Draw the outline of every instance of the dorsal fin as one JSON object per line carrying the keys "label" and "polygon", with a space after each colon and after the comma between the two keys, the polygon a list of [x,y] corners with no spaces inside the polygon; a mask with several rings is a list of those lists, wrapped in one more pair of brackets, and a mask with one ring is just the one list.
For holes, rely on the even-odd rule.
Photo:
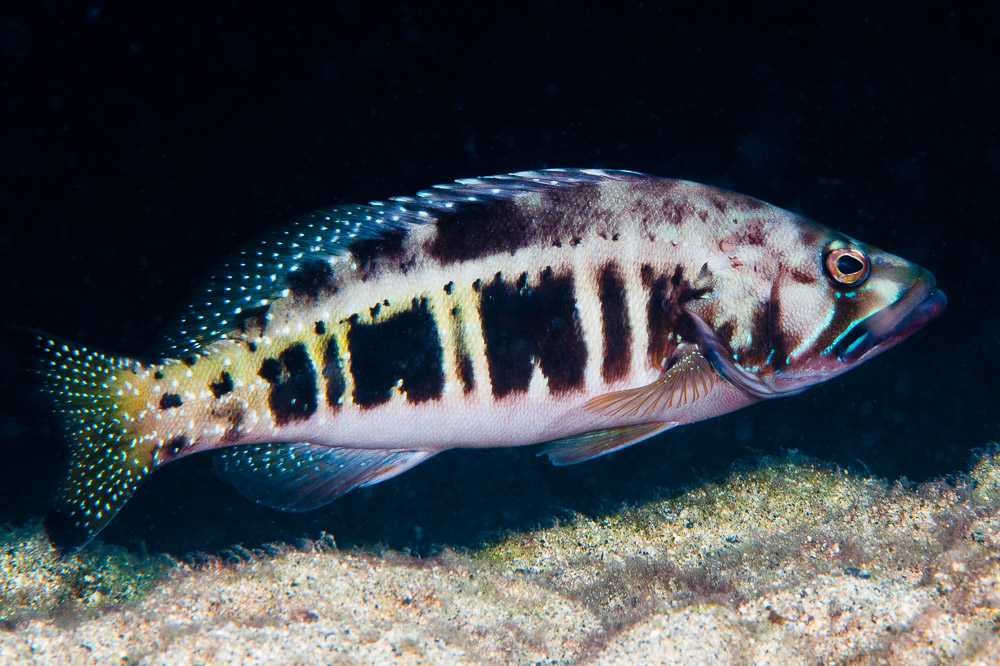
{"label": "dorsal fin", "polygon": [[618,170],[588,169],[554,169],[518,172],[507,174],[458,180],[453,183],[437,185],[419,192],[414,196],[399,196],[383,202],[373,202],[371,205],[410,215],[425,213],[432,217],[455,214],[472,207],[487,205],[498,200],[512,198],[526,194],[608,181],[622,181],[643,179],[652,177],[637,172]]}
{"label": "dorsal fin", "polygon": [[262,238],[257,242],[241,249],[218,269],[210,273],[196,293],[194,301],[184,310],[175,326],[163,335],[162,355],[166,357],[180,357],[196,351],[202,345],[217,339],[238,326],[245,319],[264,310],[274,301],[283,297],[305,269],[309,269],[311,279],[332,275],[346,258],[349,245],[359,240],[372,239],[392,232],[409,223],[424,222],[422,216],[396,213],[387,216],[384,208],[359,205],[347,205],[316,212]]}
{"label": "dorsal fin", "polygon": [[265,314],[269,306],[304,282],[326,281],[349,264],[351,247],[359,241],[377,240],[401,233],[411,226],[434,223],[526,194],[608,181],[636,180],[648,177],[634,172],[591,169],[550,169],[462,180],[421,191],[412,197],[398,197],[365,205],[344,205],[313,213],[282,228],[239,250],[217,270],[210,272],[196,293],[192,303],[184,309],[176,324],[165,332],[160,351],[162,356],[176,358],[198,352],[200,347],[222,337],[256,315]]}

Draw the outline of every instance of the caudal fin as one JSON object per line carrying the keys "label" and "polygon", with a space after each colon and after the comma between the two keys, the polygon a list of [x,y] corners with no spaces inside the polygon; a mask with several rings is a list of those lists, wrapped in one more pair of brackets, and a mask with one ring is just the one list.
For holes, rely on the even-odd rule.
{"label": "caudal fin", "polygon": [[135,432],[134,416],[127,412],[125,405],[131,402],[129,378],[139,366],[137,361],[112,356],[52,337],[38,335],[39,362],[35,371],[42,378],[43,391],[52,397],[56,412],[72,442],[69,470],[63,479],[44,524],[54,545],[64,552],[76,550],[91,540],[118,512],[152,468],[152,443]]}

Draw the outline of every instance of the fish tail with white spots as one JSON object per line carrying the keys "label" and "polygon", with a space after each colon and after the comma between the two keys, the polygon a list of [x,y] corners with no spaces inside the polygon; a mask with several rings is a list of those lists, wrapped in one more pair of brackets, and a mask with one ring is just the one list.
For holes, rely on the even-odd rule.
{"label": "fish tail with white spots", "polygon": [[56,412],[72,442],[70,465],[44,523],[54,545],[64,552],[75,550],[87,542],[113,518],[152,469],[155,443],[149,435],[138,431],[135,416],[131,411],[137,403],[138,392],[128,380],[144,366],[139,361],[113,356],[56,338],[38,335],[39,360],[35,371],[41,378],[44,392],[51,396]]}

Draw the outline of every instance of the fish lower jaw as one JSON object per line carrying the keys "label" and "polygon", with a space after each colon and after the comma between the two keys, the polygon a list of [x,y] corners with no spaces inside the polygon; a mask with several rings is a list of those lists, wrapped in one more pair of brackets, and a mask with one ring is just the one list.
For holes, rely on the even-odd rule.
{"label": "fish lower jaw", "polygon": [[930,281],[917,284],[895,304],[873,315],[858,325],[858,333],[842,341],[835,350],[840,361],[849,366],[857,365],[889,349],[921,329],[943,312],[947,303],[947,296],[940,290],[935,288],[932,277]]}

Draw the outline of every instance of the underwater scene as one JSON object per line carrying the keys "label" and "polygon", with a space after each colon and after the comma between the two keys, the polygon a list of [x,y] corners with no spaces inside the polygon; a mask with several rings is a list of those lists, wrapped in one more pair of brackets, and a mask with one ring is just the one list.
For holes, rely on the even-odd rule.
{"label": "underwater scene", "polygon": [[997,310],[1000,53],[1000,10],[979,4],[916,8],[903,3],[845,7],[541,3],[521,8],[317,5],[303,9],[165,2],[136,6],[57,2],[3,9],[0,269],[8,297],[0,356],[0,664],[375,663],[995,663],[1000,661],[1000,315]]}

